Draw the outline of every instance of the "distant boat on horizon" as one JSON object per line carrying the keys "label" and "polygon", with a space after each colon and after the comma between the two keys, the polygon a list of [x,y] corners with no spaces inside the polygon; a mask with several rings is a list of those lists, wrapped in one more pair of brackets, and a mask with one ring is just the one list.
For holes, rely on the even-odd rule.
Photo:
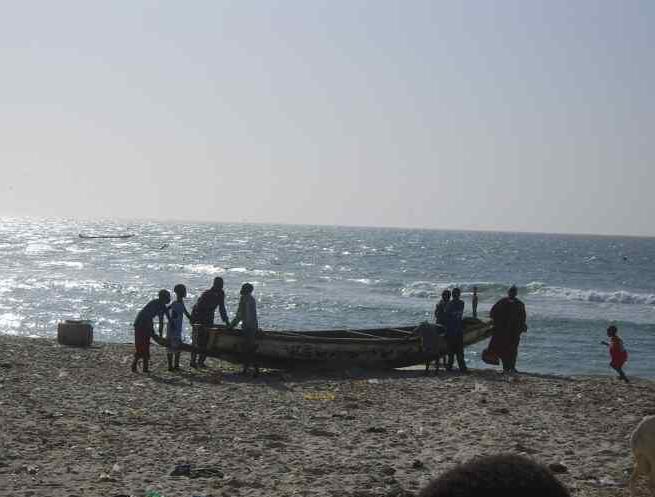
{"label": "distant boat on horizon", "polygon": [[129,234],[107,235],[88,235],[81,233],[77,236],[82,239],[126,239],[135,236],[134,234]]}

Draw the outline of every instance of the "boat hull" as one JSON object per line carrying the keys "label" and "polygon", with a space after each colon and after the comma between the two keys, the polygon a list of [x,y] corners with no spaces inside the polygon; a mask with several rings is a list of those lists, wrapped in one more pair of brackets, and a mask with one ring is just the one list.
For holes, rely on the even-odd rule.
{"label": "boat hull", "polygon": [[[435,357],[435,351],[445,352],[446,347],[444,334],[437,335],[436,345],[429,351],[425,349],[420,335],[413,332],[415,327],[404,327],[363,330],[293,331],[261,331],[257,334],[255,355],[255,362],[262,367],[278,369],[289,369],[340,370],[352,368],[383,369],[406,367],[425,363],[429,359]],[[204,327],[209,333],[209,341],[207,349],[199,352],[237,364],[244,363],[246,344],[240,330],[230,330],[220,326]],[[469,346],[491,336],[491,322],[474,319],[464,319],[464,345]],[[193,351],[194,347],[188,344],[182,344],[182,350]],[[194,334],[203,328],[199,325],[194,325]],[[165,340],[158,339],[158,343],[165,344]]]}

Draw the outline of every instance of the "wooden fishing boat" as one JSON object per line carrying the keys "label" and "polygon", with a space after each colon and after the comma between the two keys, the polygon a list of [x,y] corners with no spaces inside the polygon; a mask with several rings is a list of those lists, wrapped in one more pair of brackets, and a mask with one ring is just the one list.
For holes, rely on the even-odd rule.
{"label": "wooden fishing boat", "polygon": [[[432,346],[431,351],[426,350],[422,336],[426,329],[420,331],[414,326],[353,330],[293,331],[258,331],[256,342],[255,359],[259,366],[277,369],[346,369],[350,368],[385,369],[404,367],[422,364],[435,355],[434,349],[445,354],[446,346],[441,327],[429,325],[436,334],[436,346]],[[205,327],[209,333],[208,349],[199,352],[237,364],[243,363],[247,345],[239,329],[228,329],[222,326]],[[491,322],[470,318],[464,318],[464,345],[469,346],[491,336]],[[195,348],[189,344],[183,344],[181,350],[191,352]],[[166,345],[166,339],[156,337],[157,344]],[[194,334],[200,329],[200,325],[194,325]]]}

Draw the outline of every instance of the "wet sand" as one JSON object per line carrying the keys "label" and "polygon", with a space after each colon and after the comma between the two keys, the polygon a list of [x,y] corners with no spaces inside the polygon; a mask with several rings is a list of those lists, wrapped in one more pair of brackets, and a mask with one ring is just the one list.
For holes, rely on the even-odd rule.
{"label": "wet sand", "polygon": [[[431,479],[474,456],[506,452],[523,453],[562,472],[557,475],[577,496],[623,496],[632,465],[628,436],[643,416],[655,413],[655,383],[637,379],[627,385],[611,377],[573,378],[525,374],[509,379],[490,369],[423,377],[422,371],[408,370],[366,375],[353,371],[329,376],[266,371],[258,378],[243,377],[225,363],[209,359],[210,369],[198,371],[188,368],[188,355],[183,356],[181,372],[169,373],[166,368],[165,350],[153,344],[150,375],[129,371],[133,347],[127,344],[99,344],[85,350],[60,346],[53,340],[0,336],[0,496],[142,496],[154,489],[164,496],[322,496],[385,497],[414,495]],[[177,466],[189,464],[184,475],[170,476]]]}

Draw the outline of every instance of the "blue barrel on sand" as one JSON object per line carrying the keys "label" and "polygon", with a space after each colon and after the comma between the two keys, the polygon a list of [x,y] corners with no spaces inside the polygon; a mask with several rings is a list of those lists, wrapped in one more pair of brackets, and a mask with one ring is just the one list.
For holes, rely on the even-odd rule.
{"label": "blue barrel on sand", "polygon": [[86,347],[91,345],[93,340],[93,327],[90,321],[84,320],[65,320],[65,321],[58,323],[57,338],[59,344],[78,347]]}

